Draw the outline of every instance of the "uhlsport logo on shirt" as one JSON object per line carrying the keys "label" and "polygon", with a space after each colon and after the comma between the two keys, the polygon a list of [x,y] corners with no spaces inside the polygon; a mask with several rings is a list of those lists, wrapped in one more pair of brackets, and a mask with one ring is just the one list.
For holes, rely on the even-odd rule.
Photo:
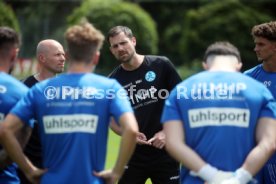
{"label": "uhlsport logo on shirt", "polygon": [[69,133],[76,132],[91,133],[95,133],[97,129],[98,121],[98,116],[96,115],[82,114],[76,114],[72,115],[53,115],[43,116],[43,122],[46,135],[47,134],[54,134]]}
{"label": "uhlsport logo on shirt", "polygon": [[230,126],[243,127],[245,128],[249,126],[250,115],[250,111],[248,109],[238,108],[198,108],[196,109],[192,109],[188,111],[189,120],[191,129],[192,128],[197,128],[207,126]]}

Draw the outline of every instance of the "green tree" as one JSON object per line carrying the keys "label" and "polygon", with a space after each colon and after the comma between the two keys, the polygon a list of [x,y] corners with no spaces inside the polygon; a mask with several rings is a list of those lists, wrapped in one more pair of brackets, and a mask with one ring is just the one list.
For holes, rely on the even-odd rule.
{"label": "green tree", "polygon": [[181,55],[183,55],[183,61],[190,62],[201,60],[206,47],[214,41],[218,41],[225,40],[229,41],[238,47],[241,53],[242,59],[244,63],[244,68],[246,69],[257,64],[257,60],[254,51],[253,53],[254,43],[250,34],[252,27],[257,24],[268,21],[273,19],[269,16],[261,13],[243,4],[237,0],[225,0],[223,1],[213,1],[195,10],[191,10],[187,12],[187,15],[183,22],[183,30],[176,48]]}
{"label": "green tree", "polygon": [[[80,7],[76,8],[72,15],[68,17],[68,21],[70,25],[75,24],[85,18],[92,23],[105,34],[106,34],[111,27],[118,25],[124,25],[130,27],[133,31],[134,34],[137,39],[137,44],[136,48],[138,53],[145,54],[156,54],[158,50],[158,37],[155,23],[149,14],[145,11],[138,5],[133,3],[125,2],[120,1],[122,0],[85,0]],[[108,73],[118,64],[113,57],[110,52],[108,43],[106,42],[101,52],[101,60],[97,69],[98,72],[106,74]]]}
{"label": "green tree", "polygon": [[13,11],[10,6],[6,5],[2,0],[0,0],[0,26],[6,26],[10,27],[14,29],[19,33],[20,32],[19,25],[18,21]]}

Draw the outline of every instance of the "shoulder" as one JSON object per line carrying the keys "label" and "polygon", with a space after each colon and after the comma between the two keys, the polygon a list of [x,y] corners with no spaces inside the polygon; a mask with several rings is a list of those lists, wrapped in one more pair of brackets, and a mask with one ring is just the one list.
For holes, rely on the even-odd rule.
{"label": "shoulder", "polygon": [[28,77],[22,80],[21,80],[26,86],[31,87],[38,82],[40,82],[33,76],[35,75],[32,75]]}
{"label": "shoulder", "polygon": [[261,72],[262,72],[263,68],[262,70],[262,64],[260,64],[252,68],[245,71],[244,74],[251,76],[253,76],[253,77],[257,74]]}
{"label": "shoulder", "polygon": [[162,63],[170,63],[170,62],[169,58],[165,56],[151,55],[145,55],[145,61],[151,62]]}
{"label": "shoulder", "polygon": [[110,78],[114,78],[122,69],[121,65],[117,66],[108,76]]}
{"label": "shoulder", "polygon": [[9,89],[9,91],[15,94],[17,93],[18,94],[22,94],[22,95],[26,93],[28,91],[28,87],[21,82],[15,78],[7,74],[3,74],[3,72],[0,76],[2,80],[1,81],[2,86],[3,84],[3,88]]}

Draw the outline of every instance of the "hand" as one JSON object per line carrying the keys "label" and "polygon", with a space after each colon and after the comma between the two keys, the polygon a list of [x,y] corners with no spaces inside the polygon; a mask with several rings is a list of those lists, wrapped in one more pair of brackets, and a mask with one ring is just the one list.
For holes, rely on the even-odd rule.
{"label": "hand", "polygon": [[222,182],[223,181],[232,177],[233,177],[234,173],[235,172],[229,172],[218,170],[218,171],[212,179],[211,181],[205,183],[210,184],[221,184]]}
{"label": "hand", "polygon": [[220,184],[241,184],[239,180],[233,177],[232,178],[225,180]]}
{"label": "hand", "polygon": [[34,168],[34,170],[33,170],[29,173],[25,173],[26,176],[31,183],[35,184],[39,184],[42,176],[47,172],[47,169],[44,169]]}
{"label": "hand", "polygon": [[147,142],[147,137],[145,136],[146,135],[140,132],[138,132],[136,138],[137,144],[142,145],[150,145],[152,144]]}
{"label": "hand", "polygon": [[150,140],[146,141],[153,146],[159,149],[162,149],[165,145],[166,141],[165,143],[165,133],[162,131],[157,132]]}
{"label": "hand", "polygon": [[93,174],[98,177],[103,178],[105,180],[105,184],[114,184],[118,181],[119,177],[117,174],[116,174],[111,170],[104,170],[100,172],[93,171]]}
{"label": "hand", "polygon": [[224,184],[246,184],[250,182],[250,181],[254,181],[256,179],[253,179],[252,174],[250,172],[243,168],[240,168],[236,170],[234,176],[229,179],[226,180],[221,183]]}

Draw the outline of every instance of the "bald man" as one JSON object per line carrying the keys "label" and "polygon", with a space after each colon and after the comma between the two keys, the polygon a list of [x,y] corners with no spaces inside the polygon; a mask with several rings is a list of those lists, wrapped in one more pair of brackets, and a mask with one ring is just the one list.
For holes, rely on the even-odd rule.
{"label": "bald man", "polygon": [[54,40],[48,39],[40,42],[39,43],[37,47],[36,55],[39,66],[38,73],[35,74],[25,79],[24,82],[28,87],[32,87],[34,84],[38,82],[52,77],[59,73],[63,72],[64,68],[65,60],[65,55],[63,47],[60,43]]}
{"label": "bald man", "polygon": [[[43,80],[53,77],[57,74],[63,72],[64,68],[65,60],[65,55],[63,47],[60,43],[54,40],[48,39],[47,40],[43,40],[38,43],[36,52],[36,56],[39,66],[38,73],[37,73],[26,78],[23,82],[26,85],[30,88],[35,84]],[[29,159],[34,163],[34,165],[40,168],[42,167],[42,163],[41,146],[38,131],[37,123],[35,123],[31,136],[24,150],[24,152]],[[24,174],[19,170],[18,173],[22,184],[31,184]]]}

